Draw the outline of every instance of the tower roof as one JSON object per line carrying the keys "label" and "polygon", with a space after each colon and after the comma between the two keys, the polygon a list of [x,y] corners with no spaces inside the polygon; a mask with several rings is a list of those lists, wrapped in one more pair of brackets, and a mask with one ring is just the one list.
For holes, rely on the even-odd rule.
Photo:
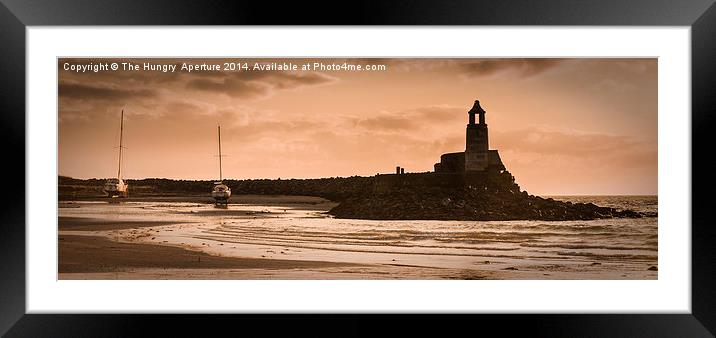
{"label": "tower roof", "polygon": [[487,112],[480,106],[479,100],[475,100],[474,104],[470,111],[468,111],[468,114],[483,114]]}

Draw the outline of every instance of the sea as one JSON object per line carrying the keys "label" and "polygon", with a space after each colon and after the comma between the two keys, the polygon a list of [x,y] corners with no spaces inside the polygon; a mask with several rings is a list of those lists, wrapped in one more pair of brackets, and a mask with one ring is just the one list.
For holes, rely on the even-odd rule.
{"label": "sea", "polygon": [[[86,218],[98,222],[133,222],[137,224],[161,221],[160,225],[123,228],[116,230],[60,230],[62,234],[101,236],[117,241],[156,245],[168,245],[222,256],[270,259],[339,262],[352,264],[338,269],[310,269],[283,271],[267,267],[267,271],[251,270],[239,274],[240,278],[303,279],[473,279],[658,279],[658,196],[548,196],[558,200],[588,203],[637,211],[649,216],[635,219],[607,219],[584,221],[441,221],[421,220],[393,221],[337,219],[327,214],[333,203],[274,202],[268,197],[249,203],[234,203],[222,208],[206,203],[159,201],[132,201],[117,203],[94,201],[65,202],[58,212],[60,219]],[[146,276],[147,271],[136,270],[137,276]],[[176,271],[178,280],[185,275]]]}

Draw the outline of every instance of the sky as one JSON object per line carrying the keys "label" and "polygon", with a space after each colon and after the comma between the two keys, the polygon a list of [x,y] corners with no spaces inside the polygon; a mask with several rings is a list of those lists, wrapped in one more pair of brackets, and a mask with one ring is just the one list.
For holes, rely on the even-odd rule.
{"label": "sky", "polygon": [[[499,150],[502,160],[523,190],[540,195],[628,195],[657,194],[657,59],[237,59],[58,59],[58,89],[59,175],[80,178],[104,178],[116,176],[121,111],[124,110],[123,178],[217,179],[219,174],[217,151],[217,124],[222,128],[223,177],[230,179],[347,177],[392,173],[397,165],[409,172],[430,172],[442,153],[465,151],[465,126],[474,100],[480,100],[488,123],[490,148]],[[343,65],[384,65],[384,70],[309,69],[315,64]],[[234,64],[237,70],[180,70],[183,64],[194,66]],[[254,65],[268,66],[292,62],[298,70],[257,70]],[[120,67],[116,70],[87,67],[114,63]],[[122,63],[140,66],[138,70],[124,70]],[[162,66],[176,65],[175,71],[163,71]],[[144,70],[145,63],[160,67]]]}

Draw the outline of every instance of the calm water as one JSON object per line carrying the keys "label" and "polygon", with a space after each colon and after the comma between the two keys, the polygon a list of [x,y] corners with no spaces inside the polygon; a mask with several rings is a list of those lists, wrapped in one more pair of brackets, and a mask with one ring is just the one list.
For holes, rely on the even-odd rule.
{"label": "calm water", "polygon": [[[326,207],[253,205],[247,204],[230,205],[227,209],[216,209],[212,205],[191,203],[135,202],[112,204],[96,202],[81,202],[79,208],[59,208],[59,216],[83,217],[113,221],[170,221],[178,224],[104,233],[122,240],[179,246],[229,256],[336,261],[376,265],[413,267],[423,272],[425,278],[461,278],[474,271],[476,278],[515,279],[657,279],[657,217],[556,222],[536,221],[376,221],[335,219],[324,214]],[[589,196],[563,197],[552,198],[577,202],[592,202],[598,205],[629,209],[657,215],[657,196]],[[400,274],[399,270],[392,269],[394,274]],[[314,278],[322,278],[319,271]]]}

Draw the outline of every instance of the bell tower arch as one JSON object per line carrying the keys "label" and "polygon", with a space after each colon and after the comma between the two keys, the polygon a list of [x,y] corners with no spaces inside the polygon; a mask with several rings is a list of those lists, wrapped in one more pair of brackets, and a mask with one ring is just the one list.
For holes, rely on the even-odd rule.
{"label": "bell tower arch", "polygon": [[[472,108],[468,111],[469,117],[469,122],[466,131],[465,169],[466,172],[475,171],[483,171],[487,169],[489,148],[488,137],[488,129],[485,120],[486,111],[480,106],[479,100],[476,100]],[[478,115],[478,123],[475,123],[475,115]]]}

